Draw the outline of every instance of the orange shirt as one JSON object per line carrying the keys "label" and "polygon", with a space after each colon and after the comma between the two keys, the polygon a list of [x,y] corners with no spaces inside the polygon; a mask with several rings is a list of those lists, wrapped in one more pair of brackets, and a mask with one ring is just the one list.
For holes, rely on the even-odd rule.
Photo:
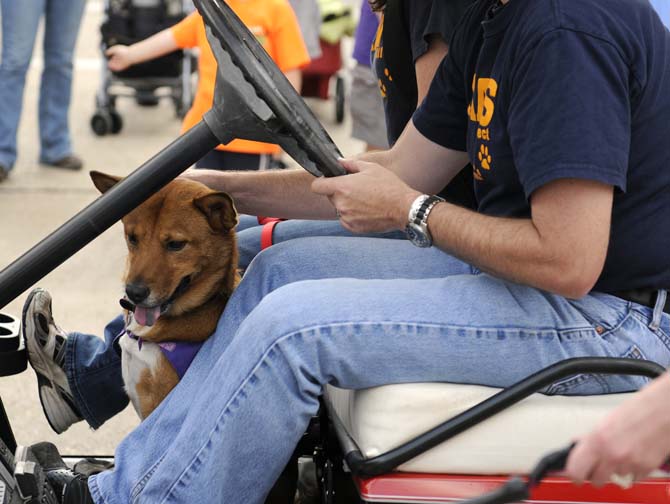
{"label": "orange shirt", "polygon": [[[282,71],[297,69],[309,63],[309,57],[294,13],[287,0],[227,0],[228,4],[254,35]],[[193,104],[183,121],[182,132],[188,130],[200,121],[205,113],[212,107],[217,69],[217,63],[207,40],[204,23],[199,13],[195,12],[170,29],[179,48],[189,48],[198,47],[200,51],[198,63],[199,81]],[[279,151],[279,146],[272,144],[236,139],[226,145],[220,145],[217,149],[234,152],[256,154],[273,154]]]}

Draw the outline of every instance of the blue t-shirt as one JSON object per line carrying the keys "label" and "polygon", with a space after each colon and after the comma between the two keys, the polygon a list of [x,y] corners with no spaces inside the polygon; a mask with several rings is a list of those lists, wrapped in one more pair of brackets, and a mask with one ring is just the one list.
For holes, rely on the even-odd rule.
{"label": "blue t-shirt", "polygon": [[512,0],[504,7],[496,0],[478,0],[464,16],[451,41],[449,55],[444,59],[427,97],[413,117],[416,128],[429,139],[448,148],[467,151],[472,162],[479,211],[493,216],[530,217],[529,197],[538,187],[563,177],[596,180],[615,187],[610,243],[605,266],[595,288],[607,293],[636,288],[670,288],[670,36],[647,0]]}
{"label": "blue t-shirt", "polygon": [[368,1],[364,0],[361,6],[360,16],[358,25],[356,29],[354,40],[353,58],[359,64],[367,67],[371,67],[371,50],[378,27],[379,23],[377,16],[371,9]]}

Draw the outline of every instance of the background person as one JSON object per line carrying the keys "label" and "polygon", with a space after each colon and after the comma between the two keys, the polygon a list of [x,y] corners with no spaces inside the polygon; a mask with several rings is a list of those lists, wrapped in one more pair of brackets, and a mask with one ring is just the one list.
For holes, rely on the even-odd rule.
{"label": "background person", "polygon": [[[207,40],[204,23],[199,13],[195,12],[173,27],[162,31],[142,41],[129,46],[116,45],[108,49],[109,67],[112,71],[121,71],[132,65],[158,57],[180,48],[199,48],[198,66],[199,78],[193,105],[184,118],[182,132],[196,125],[213,105],[217,68],[216,60]],[[287,0],[232,0],[227,3],[256,37],[295,88],[300,89],[300,67],[310,62],[295,15]],[[273,156],[281,151],[277,145],[240,139],[236,139],[225,145],[220,145],[196,163],[196,167],[223,170],[256,170],[269,168]]]}
{"label": "background person", "polygon": [[9,176],[17,158],[17,132],[21,114],[26,76],[31,60],[40,21],[44,17],[44,65],[41,80],[39,108],[40,164],[50,167],[79,170],[83,163],[72,151],[68,118],[71,95],[74,50],[86,0],[1,0],[0,5],[0,16],[2,20],[2,58],[0,64],[0,182]]}
{"label": "background person", "polygon": [[379,23],[377,16],[372,10],[368,2],[362,2],[361,9],[354,39],[353,57],[355,64],[351,71],[352,81],[349,106],[352,118],[352,137],[365,142],[365,151],[388,149],[388,144],[384,111],[384,107],[376,77],[371,68],[371,49]]}
{"label": "background person", "polygon": [[319,6],[317,0],[289,0],[291,6],[295,12],[310,59],[314,60],[320,57],[322,53],[320,43],[319,32],[322,21]]}
{"label": "background person", "polygon": [[566,467],[566,474],[579,484],[590,480],[595,486],[601,486],[610,481],[613,475],[630,478],[630,482],[641,480],[667,462],[670,455],[670,404],[667,399],[670,392],[670,374],[665,373],[649,384],[606,417],[594,431],[579,440],[569,457]]}

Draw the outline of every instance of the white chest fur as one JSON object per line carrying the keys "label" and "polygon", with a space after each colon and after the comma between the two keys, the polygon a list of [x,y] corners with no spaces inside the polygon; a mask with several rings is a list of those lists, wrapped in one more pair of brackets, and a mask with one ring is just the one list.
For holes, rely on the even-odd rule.
{"label": "white chest fur", "polygon": [[137,413],[141,416],[140,402],[137,390],[137,385],[141,378],[144,370],[150,369],[153,374],[157,368],[159,363],[163,357],[162,351],[157,344],[145,341],[142,342],[141,350],[137,341],[124,334],[119,340],[119,344],[122,351],[122,375],[127,393]]}

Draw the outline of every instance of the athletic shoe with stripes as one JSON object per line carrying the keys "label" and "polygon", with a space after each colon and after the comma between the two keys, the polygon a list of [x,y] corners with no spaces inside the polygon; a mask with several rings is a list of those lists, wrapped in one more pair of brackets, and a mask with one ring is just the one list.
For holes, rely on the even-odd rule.
{"label": "athletic shoe with stripes", "polygon": [[22,319],[23,333],[29,361],[37,376],[39,395],[42,407],[49,424],[54,431],[59,434],[68,429],[73,424],[83,419],[75,404],[64,369],[67,334],[55,324],[52,314],[52,300],[50,295],[47,291],[37,288],[30,293],[24,305]]}

